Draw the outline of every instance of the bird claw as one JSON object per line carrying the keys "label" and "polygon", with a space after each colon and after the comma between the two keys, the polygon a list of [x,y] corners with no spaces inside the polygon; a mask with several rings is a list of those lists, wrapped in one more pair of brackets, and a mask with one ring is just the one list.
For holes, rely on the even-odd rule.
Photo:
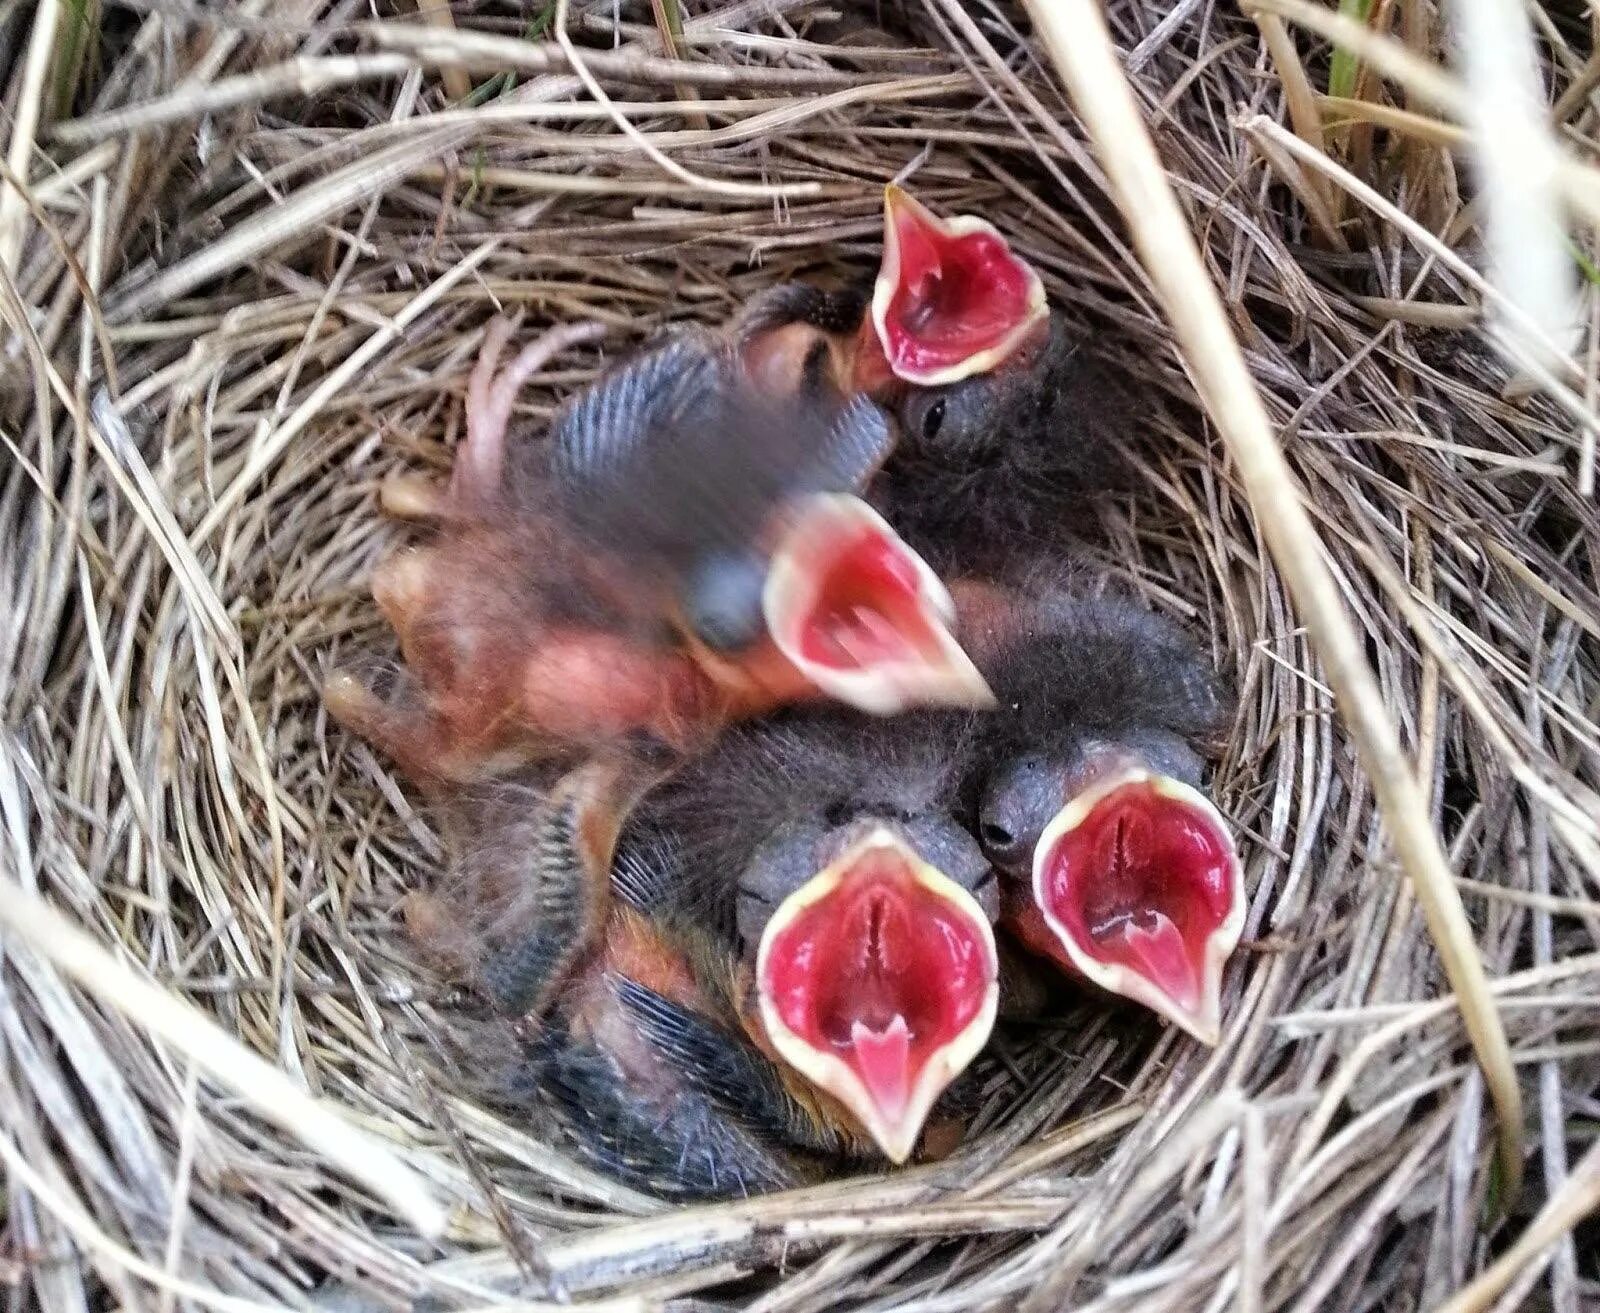
{"label": "bird claw", "polygon": [[323,684],[323,703],[334,719],[396,763],[405,774],[415,779],[424,780],[445,772],[447,758],[433,750],[439,746],[436,728],[421,707],[407,705],[408,698],[389,703],[357,676],[347,671],[334,671]]}
{"label": "bird claw", "polygon": [[434,523],[447,519],[454,507],[448,488],[426,477],[407,473],[394,473],[383,479],[379,489],[379,504],[382,511],[393,518],[406,521]]}
{"label": "bird claw", "polygon": [[408,547],[388,557],[374,569],[370,587],[373,597],[385,619],[405,647],[408,636],[431,603],[435,573],[433,553]]}

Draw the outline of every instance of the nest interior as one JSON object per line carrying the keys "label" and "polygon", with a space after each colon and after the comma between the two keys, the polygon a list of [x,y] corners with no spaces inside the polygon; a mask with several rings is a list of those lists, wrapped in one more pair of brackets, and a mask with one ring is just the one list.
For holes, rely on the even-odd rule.
{"label": "nest interior", "polygon": [[[0,1278],[38,1307],[460,1307],[569,1300],[604,1308],[1406,1308],[1431,1306],[1492,1262],[1589,1148],[1600,1107],[1596,990],[1596,510],[1578,487],[1592,452],[1572,411],[1510,374],[1482,333],[1468,182],[1443,144],[1348,122],[1329,128],[1323,174],[1290,159],[1284,90],[1257,25],[1225,5],[1117,0],[1107,17],[1445,842],[1525,1088],[1528,1184],[1515,1202],[1499,1198],[1487,1101],[1465,1030],[1337,709],[1221,439],[1205,419],[1076,120],[1019,10],[1000,4],[702,0],[684,6],[670,61],[648,4],[457,4],[453,26],[343,0],[224,6],[70,5],[48,59],[30,53],[35,7],[0,2],[1,132],[28,135],[22,204],[0,205],[0,514],[0,899],[42,893],[123,965],[187,1006],[169,1026],[37,927],[0,939],[0,1116],[7,1183]],[[1149,397],[1139,489],[1100,508],[1090,563],[1205,637],[1241,708],[1213,791],[1244,836],[1251,915],[1225,990],[1226,1035],[1216,1052],[1093,1006],[999,1040],[976,1133],[944,1163],[730,1204],[668,1208],[586,1169],[549,1125],[479,1099],[444,1039],[464,1001],[412,961],[397,910],[444,858],[426,812],[367,748],[331,726],[317,696],[322,673],[390,642],[365,586],[372,566],[406,537],[376,506],[385,475],[448,470],[467,375],[491,315],[607,324],[601,352],[541,373],[523,393],[522,422],[536,425],[598,365],[676,323],[720,320],[775,281],[856,276],[877,263],[882,185],[905,174],[936,210],[987,215],[1043,273],[1053,301],[1126,365]],[[200,1014],[338,1112],[370,1152],[413,1172],[450,1218],[436,1241],[310,1146],[267,1087],[217,1075],[217,1038]],[[1566,1311],[1600,1298],[1594,1236],[1579,1229],[1508,1291]],[[1595,112],[1569,88],[1589,57],[1587,29],[1545,14],[1549,80],[1579,133]],[[1335,76],[1326,46],[1298,39],[1316,86]],[[1423,225],[1406,238],[1384,204]]]}

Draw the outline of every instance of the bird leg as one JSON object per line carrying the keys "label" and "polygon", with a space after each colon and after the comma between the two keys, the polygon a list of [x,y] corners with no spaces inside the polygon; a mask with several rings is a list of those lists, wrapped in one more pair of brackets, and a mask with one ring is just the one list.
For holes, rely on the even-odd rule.
{"label": "bird leg", "polygon": [[403,650],[418,618],[427,613],[433,601],[438,559],[437,553],[426,549],[403,548],[386,558],[374,569],[370,586],[371,593],[386,621],[400,640]]}
{"label": "bird leg", "polygon": [[483,753],[462,750],[460,737],[452,727],[432,713],[413,684],[405,683],[387,700],[350,671],[334,671],[323,684],[323,701],[330,714],[344,727],[372,745],[410,778],[422,784],[444,779],[469,780],[484,774],[485,760]]}
{"label": "bird leg", "polygon": [[453,507],[447,486],[425,476],[407,472],[395,472],[385,478],[379,487],[379,506],[384,513],[395,519],[424,523],[437,523],[447,518]]}
{"label": "bird leg", "polygon": [[607,327],[598,321],[582,321],[552,328],[523,347],[509,365],[497,372],[498,363],[514,328],[510,320],[497,316],[486,329],[481,352],[469,379],[465,404],[467,434],[457,453],[451,480],[451,497],[463,503],[492,501],[498,495],[508,425],[517,394],[529,378],[565,349],[601,338]]}

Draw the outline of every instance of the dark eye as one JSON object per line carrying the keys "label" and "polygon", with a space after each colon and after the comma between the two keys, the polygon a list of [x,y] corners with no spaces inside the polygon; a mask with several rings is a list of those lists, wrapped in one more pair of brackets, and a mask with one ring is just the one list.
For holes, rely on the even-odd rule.
{"label": "dark eye", "polygon": [[688,574],[685,602],[685,611],[692,627],[700,639],[715,651],[731,651],[747,645],[761,634],[764,624],[761,601],[766,569],[765,563],[758,558],[742,554],[716,553],[699,562]]}
{"label": "dark eye", "polygon": [[941,398],[934,401],[924,412],[921,424],[921,433],[923,438],[929,440],[936,438],[943,424],[946,413],[946,401]]}
{"label": "dark eye", "polygon": [[986,848],[998,850],[1010,850],[1016,843],[1015,836],[1001,824],[989,823],[981,826],[980,834],[982,842]]}

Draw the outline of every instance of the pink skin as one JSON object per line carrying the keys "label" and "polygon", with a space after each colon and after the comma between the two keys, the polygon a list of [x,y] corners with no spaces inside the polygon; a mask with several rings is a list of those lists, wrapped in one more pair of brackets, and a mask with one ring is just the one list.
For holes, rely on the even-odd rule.
{"label": "pink skin", "polygon": [[[1039,334],[1048,319],[1048,308],[1039,274],[1012,252],[1004,237],[986,222],[968,214],[941,219],[898,187],[886,188],[884,257],[873,298],[871,319],[889,369],[895,377],[917,386],[945,385],[999,368]],[[873,363],[864,358],[856,371],[863,379],[873,376]]]}
{"label": "pink skin", "polygon": [[506,432],[516,396],[529,379],[564,350],[603,338],[607,326],[597,321],[584,321],[552,328],[522,348],[510,364],[496,374],[497,365],[512,332],[512,321],[498,316],[487,327],[480,354],[469,380],[466,396],[467,435],[457,452],[451,480],[451,496],[459,502],[481,502],[492,500],[499,490]]}
{"label": "pink skin", "polygon": [[[644,729],[677,749],[691,748],[723,723],[819,693],[815,681],[769,642],[730,658],[606,629],[563,626],[552,621],[548,600],[559,589],[603,597],[625,617],[661,603],[622,562],[571,545],[556,521],[509,514],[500,497],[508,428],[519,388],[559,353],[603,334],[601,323],[580,323],[549,330],[500,367],[513,325],[499,318],[489,325],[465,393],[466,430],[447,491],[412,479],[384,488],[385,505],[440,526],[432,546],[392,556],[374,576],[374,594],[399,639],[410,678],[398,703],[391,707],[347,676],[330,682],[329,706],[348,724],[402,764],[408,775],[470,777],[520,757],[539,757]],[[958,684],[967,698],[959,653],[925,652],[924,637],[944,635],[942,623],[901,599],[903,580],[872,578],[846,598],[848,616],[789,617],[806,633],[827,622],[830,633],[865,614],[895,632],[867,635],[887,642],[903,625],[910,657],[898,652],[898,663],[864,652],[860,671],[840,677],[871,682],[873,664],[886,665],[894,693],[901,666],[938,668],[926,697]],[[814,567],[800,563],[794,571],[802,583]],[[826,593],[809,603],[823,608],[836,599]]]}
{"label": "pink skin", "polygon": [[1163,777],[1130,770],[1065,806],[1040,840],[1035,855],[1032,897],[1007,910],[1009,919],[1025,943],[1091,981],[1152,1008],[1207,1043],[1216,1044],[1220,1032],[1220,974],[1242,931],[1245,908],[1241,871],[1234,843],[1216,810],[1197,791]]}

